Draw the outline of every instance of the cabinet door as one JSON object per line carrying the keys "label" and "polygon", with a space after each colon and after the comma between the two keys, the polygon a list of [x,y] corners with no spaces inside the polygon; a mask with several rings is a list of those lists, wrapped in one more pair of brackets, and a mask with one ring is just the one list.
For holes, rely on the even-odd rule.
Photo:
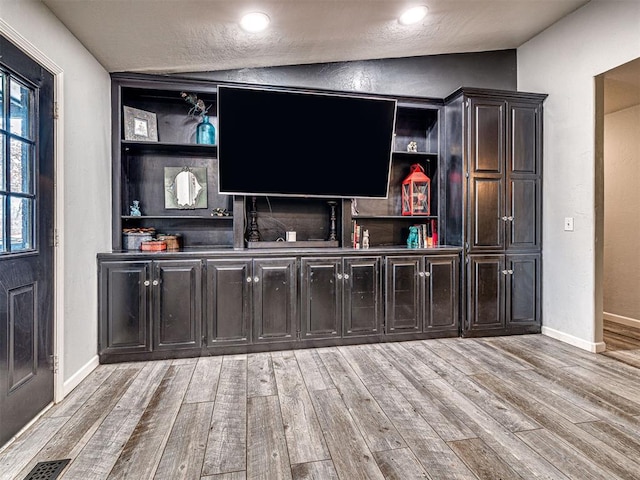
{"label": "cabinet door", "polygon": [[508,132],[507,184],[508,186],[506,211],[509,221],[507,225],[506,246],[507,250],[524,249],[539,249],[541,241],[541,123],[540,106],[536,103],[509,103]]}
{"label": "cabinet door", "polygon": [[386,310],[385,314],[387,334],[415,333],[422,331],[422,303],[423,294],[422,290],[424,283],[423,278],[418,275],[422,270],[422,257],[415,256],[413,257],[387,257],[386,262]]}
{"label": "cabinet door", "polygon": [[469,255],[468,260],[467,280],[468,310],[468,317],[466,321],[465,330],[472,331],[478,331],[499,329],[505,326],[504,312],[505,300],[505,282],[506,278],[503,255]]}
{"label": "cabinet door", "polygon": [[469,103],[468,117],[469,131],[469,142],[468,146],[469,160],[469,174],[494,174],[502,176],[504,172],[505,148],[505,116],[506,102],[498,100],[470,98]]}
{"label": "cabinet door", "polygon": [[207,346],[234,344],[247,344],[250,340],[251,297],[250,295],[252,282],[251,259],[240,259],[238,260],[207,260],[206,267],[206,281],[205,294],[207,301],[206,306]]}
{"label": "cabinet door", "polygon": [[200,260],[167,260],[154,262],[154,272],[152,284],[154,291],[154,349],[161,350],[200,347],[202,342],[201,332],[202,316],[202,283],[201,279],[202,265]]}
{"label": "cabinet door", "polygon": [[253,334],[254,342],[263,342],[289,340],[295,337],[297,323],[296,284],[296,258],[277,258],[254,260],[253,269],[254,274],[252,287],[253,307],[253,321],[254,327]]}
{"label": "cabinet door", "polygon": [[541,278],[540,271],[540,255],[513,255],[507,257],[506,262],[508,273],[509,286],[506,305],[507,309],[506,321],[508,327],[529,326],[535,326],[540,324],[540,304],[541,300],[540,289],[540,282]]}
{"label": "cabinet door", "polygon": [[506,139],[505,138],[505,120],[506,102],[499,100],[470,98],[468,110],[468,121],[469,127],[467,148],[469,161],[469,209],[468,242],[470,251],[502,250],[504,246],[504,209],[505,181],[504,172]]}
{"label": "cabinet door", "polygon": [[146,283],[150,283],[151,262],[101,262],[100,267],[100,296],[99,301],[100,309],[99,334],[100,342],[99,349],[100,353],[118,353],[147,352],[151,350],[149,309],[151,289]]}
{"label": "cabinet door", "polygon": [[349,257],[344,259],[344,285],[343,336],[372,335],[380,333],[380,327],[382,320],[382,293],[380,276],[381,261],[380,257]]}
{"label": "cabinet door", "polygon": [[302,258],[301,263],[301,330],[302,338],[324,338],[340,336],[342,328],[342,304],[343,278],[341,257],[326,257],[324,258]]}
{"label": "cabinet door", "polygon": [[504,239],[505,217],[502,213],[504,209],[504,179],[500,177],[475,176],[470,178],[469,211],[469,242],[470,251],[474,252],[491,250],[492,251],[504,249]]}
{"label": "cabinet door", "polygon": [[426,272],[426,285],[424,331],[453,331],[457,332],[459,325],[459,256],[435,256],[425,258]]}

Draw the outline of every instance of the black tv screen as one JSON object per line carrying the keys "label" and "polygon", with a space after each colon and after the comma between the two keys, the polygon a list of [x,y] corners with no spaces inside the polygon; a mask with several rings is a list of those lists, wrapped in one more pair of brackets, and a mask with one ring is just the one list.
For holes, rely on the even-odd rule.
{"label": "black tv screen", "polygon": [[232,86],[218,86],[218,138],[219,192],[227,194],[318,197],[337,198],[382,198],[387,197],[396,107],[396,100],[383,98]]}

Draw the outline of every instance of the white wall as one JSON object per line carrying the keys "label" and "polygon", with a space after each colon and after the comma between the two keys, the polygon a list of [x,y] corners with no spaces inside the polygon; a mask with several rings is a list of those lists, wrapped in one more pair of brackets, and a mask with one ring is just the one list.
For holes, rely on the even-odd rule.
{"label": "white wall", "polygon": [[640,189],[637,184],[640,176],[640,104],[606,115],[604,122],[604,192],[605,196],[604,207],[604,233],[603,306],[605,314],[616,317],[622,317],[640,322],[640,255],[638,255],[638,244],[640,228]]}
{"label": "white wall", "polygon": [[[543,331],[585,348],[594,350],[602,347],[595,295],[597,289],[595,240],[596,226],[595,204],[596,200],[595,95],[594,76],[640,56],[640,2],[633,0],[593,0],[585,6],[553,25],[518,49],[518,90],[549,93],[544,109],[543,237]],[[575,232],[563,232],[563,217],[575,217]]]}
{"label": "white wall", "polygon": [[64,219],[61,247],[64,259],[64,279],[58,279],[56,289],[64,288],[64,337],[63,378],[70,389],[95,363],[97,352],[97,279],[96,252],[111,250],[111,211],[110,78],[105,70],[53,15],[43,4],[36,0],[0,0],[0,18],[55,64],[63,70],[64,102],[61,109],[64,133],[63,173]]}

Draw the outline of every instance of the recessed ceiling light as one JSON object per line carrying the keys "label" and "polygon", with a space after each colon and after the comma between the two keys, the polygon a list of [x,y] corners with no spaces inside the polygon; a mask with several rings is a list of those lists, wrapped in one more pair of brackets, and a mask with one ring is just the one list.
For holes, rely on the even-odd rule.
{"label": "recessed ceiling light", "polygon": [[266,14],[259,12],[253,12],[247,14],[243,16],[240,22],[241,27],[246,31],[251,32],[258,32],[263,30],[267,27],[270,22],[269,18]]}
{"label": "recessed ceiling light", "polygon": [[427,6],[420,6],[412,7],[407,10],[400,16],[399,21],[401,24],[406,25],[413,24],[421,21],[426,15],[428,11]]}

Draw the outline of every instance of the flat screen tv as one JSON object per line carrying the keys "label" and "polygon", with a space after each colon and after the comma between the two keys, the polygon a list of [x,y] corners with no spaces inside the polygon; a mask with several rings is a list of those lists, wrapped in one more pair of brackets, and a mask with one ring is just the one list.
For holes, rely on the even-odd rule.
{"label": "flat screen tv", "polygon": [[225,194],[342,198],[386,198],[388,191],[396,107],[396,100],[374,97],[233,86],[218,86],[218,135],[219,191]]}

